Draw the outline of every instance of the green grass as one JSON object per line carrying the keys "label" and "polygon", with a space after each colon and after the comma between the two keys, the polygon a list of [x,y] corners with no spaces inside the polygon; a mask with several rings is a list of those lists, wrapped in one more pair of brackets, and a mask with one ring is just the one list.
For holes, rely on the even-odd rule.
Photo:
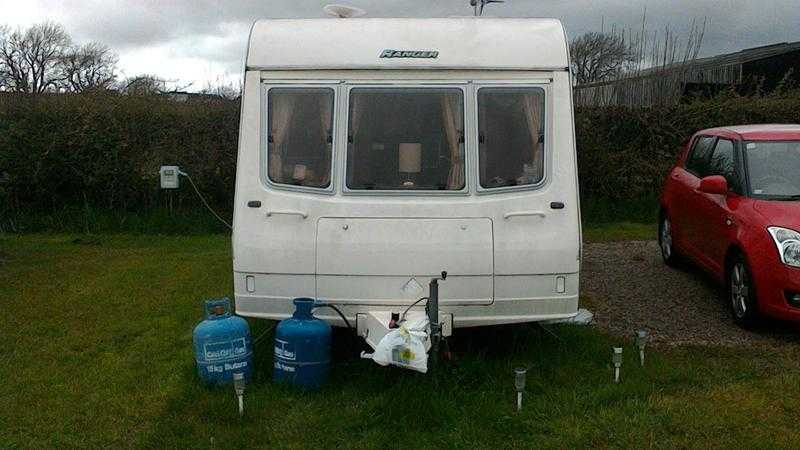
{"label": "green grass", "polygon": [[655,196],[647,196],[633,200],[610,200],[602,197],[598,198],[584,197],[581,200],[581,214],[585,223],[594,226],[622,222],[645,223],[656,222],[658,217],[659,199]]}
{"label": "green grass", "polygon": [[[305,393],[271,383],[271,352],[269,337],[256,346],[256,374],[246,393],[246,418],[238,419],[232,389],[207,389],[195,377],[191,348],[191,330],[201,315],[201,299],[230,294],[230,241],[226,236],[175,237],[114,235],[89,237],[61,235],[0,236],[0,447],[57,448],[69,447],[232,448],[522,447],[573,448],[599,447],[786,448],[799,446],[800,351],[792,345],[779,350],[690,347],[649,349],[647,368],[637,368],[631,344],[588,328],[552,327],[558,339],[534,326],[495,327],[459,333],[452,342],[459,362],[427,375],[380,367],[357,356],[363,344],[343,331],[334,334],[334,362],[331,378],[321,392]],[[524,411],[514,412],[513,367],[530,366]],[[610,347],[626,345],[622,384],[611,384]],[[256,336],[269,325],[262,320],[251,324]]]}
{"label": "green grass", "polygon": [[[193,204],[177,207],[173,210],[161,207],[156,207],[136,212],[117,210],[105,208],[69,206],[53,211],[27,210],[19,208],[13,211],[5,211],[0,208],[0,233],[30,234],[35,233],[78,233],[105,234],[116,233],[139,234],[192,235],[204,235],[230,232],[226,226],[222,224],[200,204],[198,199],[192,197]],[[230,212],[220,209],[219,213],[230,222]]]}
{"label": "green grass", "polygon": [[643,223],[622,222],[615,223],[585,226],[583,230],[584,241],[589,242],[603,242],[620,241],[643,240],[653,240],[657,238],[657,225],[654,223]]}

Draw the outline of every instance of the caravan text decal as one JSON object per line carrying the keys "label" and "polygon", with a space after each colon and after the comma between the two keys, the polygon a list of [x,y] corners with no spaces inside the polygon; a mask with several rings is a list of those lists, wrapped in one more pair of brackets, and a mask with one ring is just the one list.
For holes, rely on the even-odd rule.
{"label": "caravan text decal", "polygon": [[437,58],[439,53],[438,51],[410,51],[404,50],[384,49],[380,55],[380,58]]}

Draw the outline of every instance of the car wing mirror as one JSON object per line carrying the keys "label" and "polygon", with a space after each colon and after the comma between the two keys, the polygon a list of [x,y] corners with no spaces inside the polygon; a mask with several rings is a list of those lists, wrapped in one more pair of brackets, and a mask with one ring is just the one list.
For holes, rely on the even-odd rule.
{"label": "car wing mirror", "polygon": [[726,179],[722,176],[718,175],[708,176],[701,179],[698,189],[701,192],[714,195],[727,195],[728,191],[728,184]]}

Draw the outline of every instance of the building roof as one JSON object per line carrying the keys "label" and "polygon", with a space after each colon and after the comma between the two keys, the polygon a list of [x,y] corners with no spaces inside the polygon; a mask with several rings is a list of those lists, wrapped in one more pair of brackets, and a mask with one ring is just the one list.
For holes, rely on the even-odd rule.
{"label": "building roof", "polygon": [[796,51],[800,51],[800,41],[788,43],[779,43],[746,49],[736,52],[695,59],[685,62],[679,62],[663,67],[656,67],[645,69],[633,74],[634,77],[645,76],[653,74],[658,75],[666,71],[675,70],[682,70],[688,68],[695,70],[706,70],[710,68],[729,66],[739,66],[746,63],[765,59]]}
{"label": "building roof", "polygon": [[800,125],[792,124],[758,124],[756,125],[744,125],[720,127],[701,131],[700,133],[719,134],[734,134],[744,140],[800,140]]}
{"label": "building roof", "polygon": [[663,77],[667,74],[679,74],[683,81],[688,82],[729,84],[739,82],[741,77],[740,66],[747,63],[782,55],[800,50],[800,41],[787,43],[779,43],[746,49],[736,52],[691,60],[684,62],[678,62],[665,66],[658,66],[622,74],[619,78],[580,85],[577,89],[592,88],[590,87],[612,85],[649,77]]}
{"label": "building roof", "polygon": [[[352,18],[348,19],[298,19],[262,20],[255,23],[251,31],[246,66],[250,70],[335,69],[459,69],[566,70],[569,64],[566,35],[560,21],[553,19],[493,18],[408,18],[398,19]],[[398,54],[394,57],[381,57],[386,50],[413,51],[417,54]]]}
{"label": "building roof", "polygon": [[800,41],[789,43],[785,42],[750,48],[736,52],[697,59],[691,63],[699,66],[712,65],[721,65],[740,64],[768,58],[800,50]]}

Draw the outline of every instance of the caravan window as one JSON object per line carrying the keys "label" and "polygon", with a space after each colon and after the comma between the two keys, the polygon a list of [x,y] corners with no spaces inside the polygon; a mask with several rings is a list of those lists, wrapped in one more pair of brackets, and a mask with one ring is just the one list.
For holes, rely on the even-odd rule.
{"label": "caravan window", "polygon": [[540,88],[481,88],[478,92],[479,156],[480,185],[484,188],[492,188],[538,184],[544,178],[544,90]]}
{"label": "caravan window", "polygon": [[424,190],[457,191],[465,188],[464,145],[464,106],[462,90],[454,88],[354,88],[350,92],[347,163],[347,188],[354,190]]}
{"label": "caravan window", "polygon": [[319,188],[327,188],[330,184],[331,167],[334,93],[330,88],[273,88],[268,91],[268,177],[274,183]]}

